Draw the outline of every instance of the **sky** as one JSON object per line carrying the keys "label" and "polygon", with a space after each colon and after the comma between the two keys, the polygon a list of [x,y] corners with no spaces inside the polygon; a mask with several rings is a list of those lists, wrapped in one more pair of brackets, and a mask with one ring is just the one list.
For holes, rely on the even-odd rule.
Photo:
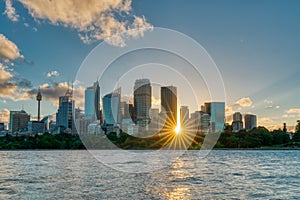
{"label": "sky", "polygon": [[[123,38],[111,37],[118,33],[137,28],[136,31],[128,31],[126,37],[133,38],[143,37],[144,32],[154,27],[162,27],[181,32],[190,37],[203,46],[215,63],[223,79],[226,95],[226,112],[228,123],[233,112],[250,113],[256,114],[258,118],[258,125],[266,126],[271,129],[281,127],[284,122],[292,129],[300,117],[299,87],[300,83],[300,22],[300,2],[295,0],[252,0],[242,1],[234,0],[220,1],[214,0],[206,1],[192,0],[188,1],[178,0],[164,0],[160,1],[140,0],[113,0],[109,1],[93,0],[86,1],[68,0],[64,1],[56,0],[48,1],[28,0],[0,1],[0,121],[6,121],[10,110],[19,110],[23,108],[34,118],[37,114],[37,104],[35,100],[36,90],[40,88],[43,95],[41,115],[51,115],[57,111],[57,102],[58,96],[63,95],[68,87],[68,82],[75,81],[74,86],[77,106],[81,106],[83,102],[85,84],[76,80],[76,75],[82,63],[93,49],[100,43],[104,41],[109,45],[122,48],[127,45]],[[182,95],[181,100],[182,104],[189,105],[192,113],[197,107],[186,95]],[[96,74],[91,80],[97,80]],[[143,68],[148,69],[146,64]]]}

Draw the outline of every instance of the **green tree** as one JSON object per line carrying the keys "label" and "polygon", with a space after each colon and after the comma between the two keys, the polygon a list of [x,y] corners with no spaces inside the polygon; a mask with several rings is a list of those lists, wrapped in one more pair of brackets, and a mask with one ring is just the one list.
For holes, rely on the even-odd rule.
{"label": "green tree", "polygon": [[273,136],[273,143],[274,145],[283,144],[289,143],[290,141],[289,135],[282,130],[280,129],[276,130],[273,130],[272,134]]}

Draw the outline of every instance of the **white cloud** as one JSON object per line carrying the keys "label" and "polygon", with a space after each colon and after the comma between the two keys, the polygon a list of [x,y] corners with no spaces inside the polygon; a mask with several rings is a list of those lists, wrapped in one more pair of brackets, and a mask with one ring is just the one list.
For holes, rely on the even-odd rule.
{"label": "white cloud", "polygon": [[13,74],[6,68],[8,67],[3,66],[0,62],[0,83],[3,83],[9,80],[13,77]]}
{"label": "white cloud", "polygon": [[12,5],[12,4],[11,0],[7,0],[5,1],[6,7],[6,8],[4,12],[4,14],[6,14],[9,19],[14,22],[17,22],[19,18],[19,15],[16,13],[15,9]]}
{"label": "white cloud", "polygon": [[[59,97],[65,95],[65,94],[68,89],[72,90],[71,86],[69,86],[67,82],[62,82],[60,83],[55,83],[57,84],[50,85],[47,83],[44,84],[40,86],[40,90],[42,95],[44,99],[51,101],[53,104],[57,106]],[[80,87],[82,86],[73,89],[73,95],[75,102],[76,107],[83,107],[84,101],[84,87]],[[35,90],[29,91],[30,95],[35,95],[37,91]]]}
{"label": "white cloud", "polygon": [[225,111],[225,115],[228,116],[233,115],[234,112],[232,107],[228,106],[226,106]]}
{"label": "white cloud", "polygon": [[292,108],[288,110],[285,112],[288,114],[300,114],[300,108]]}
{"label": "white cloud", "polygon": [[0,59],[9,60],[14,60],[20,58],[24,59],[24,56],[20,54],[20,52],[16,44],[9,40],[2,34],[0,34]]}
{"label": "white cloud", "polygon": [[274,121],[270,118],[264,117],[266,118],[259,118],[258,120],[258,124],[262,125],[267,124],[273,123]]}
{"label": "white cloud", "polygon": [[268,104],[272,104],[273,102],[273,101],[266,99],[265,98],[264,103]]}
{"label": "white cloud", "polygon": [[2,109],[4,110],[0,110],[0,122],[8,123],[9,122],[10,112],[8,109]]}
{"label": "white cloud", "polygon": [[32,98],[32,97],[27,91],[32,87],[31,82],[25,79],[16,78],[13,73],[12,70],[5,66],[0,63],[0,94],[1,98],[7,98],[16,101],[26,100]]}
{"label": "white cloud", "polygon": [[279,109],[281,107],[278,105],[274,108]]}
{"label": "white cloud", "polygon": [[245,97],[240,99],[234,103],[235,106],[246,107],[250,107],[251,106],[253,102],[252,101],[249,97]]}
{"label": "white cloud", "polygon": [[59,76],[60,75],[58,71],[54,70],[49,72],[48,71],[47,76],[48,78],[55,77]]}
{"label": "white cloud", "polygon": [[[103,40],[112,45],[123,46],[125,45],[125,39],[128,37],[135,37],[142,36],[145,31],[152,28],[152,27],[143,16],[141,17],[132,14],[131,0],[87,0],[83,1],[77,0],[63,0],[65,1],[57,0],[46,1],[34,0],[19,0],[28,10],[30,14],[36,21],[45,20],[54,25],[67,27],[77,30],[80,38],[83,42],[88,43],[99,40]],[[120,33],[125,33],[121,35]]]}

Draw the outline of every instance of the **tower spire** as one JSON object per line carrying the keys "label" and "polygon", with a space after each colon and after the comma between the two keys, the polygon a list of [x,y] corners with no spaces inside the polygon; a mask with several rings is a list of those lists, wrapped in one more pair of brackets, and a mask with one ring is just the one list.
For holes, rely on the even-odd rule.
{"label": "tower spire", "polygon": [[40,91],[40,87],[38,90],[38,92],[36,98],[36,99],[38,102],[38,121],[40,121],[40,101],[42,100],[42,96]]}

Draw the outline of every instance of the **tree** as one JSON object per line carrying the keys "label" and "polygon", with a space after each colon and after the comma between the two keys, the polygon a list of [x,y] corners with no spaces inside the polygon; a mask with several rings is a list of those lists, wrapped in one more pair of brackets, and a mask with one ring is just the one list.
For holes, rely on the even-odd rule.
{"label": "tree", "polygon": [[288,134],[283,131],[284,130],[278,129],[280,130],[275,130],[271,133],[273,133],[273,144],[285,144],[291,141],[290,140],[290,139]]}

